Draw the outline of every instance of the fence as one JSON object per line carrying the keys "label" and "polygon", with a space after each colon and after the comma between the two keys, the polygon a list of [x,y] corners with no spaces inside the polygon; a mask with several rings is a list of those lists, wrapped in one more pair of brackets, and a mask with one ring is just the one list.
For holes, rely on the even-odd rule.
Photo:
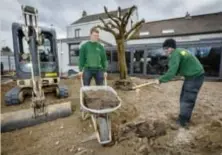
{"label": "fence", "polygon": [[2,62],[4,67],[3,71],[6,72],[11,71],[15,71],[15,65],[14,56],[1,56],[1,62]]}

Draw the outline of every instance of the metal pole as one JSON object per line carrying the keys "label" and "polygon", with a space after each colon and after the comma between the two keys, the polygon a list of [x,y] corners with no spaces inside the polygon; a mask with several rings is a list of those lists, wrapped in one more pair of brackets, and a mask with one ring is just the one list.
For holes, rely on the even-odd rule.
{"label": "metal pole", "polygon": [[63,71],[62,67],[63,69],[63,63],[62,65],[63,61],[63,57],[62,44],[62,39],[60,42],[60,49],[61,63],[61,67],[60,65],[61,71],[61,77],[62,75]]}
{"label": "metal pole", "polygon": [[146,70],[147,66],[146,68],[147,64],[147,59],[148,53],[147,49],[144,49],[144,56],[143,69],[143,75],[146,75],[147,73],[147,68]]}
{"label": "metal pole", "polygon": [[8,61],[9,71],[11,71],[11,67],[10,56],[8,56]]}
{"label": "metal pole", "polygon": [[134,74],[133,71],[134,60],[133,62],[134,57],[135,49],[132,50],[130,49],[131,56],[130,61],[131,62],[130,65],[130,73],[131,75]]}

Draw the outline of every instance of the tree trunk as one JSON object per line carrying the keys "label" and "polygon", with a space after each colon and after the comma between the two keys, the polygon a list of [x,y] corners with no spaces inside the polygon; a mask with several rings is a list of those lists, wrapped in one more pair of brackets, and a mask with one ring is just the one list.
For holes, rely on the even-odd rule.
{"label": "tree trunk", "polygon": [[126,61],[125,50],[124,39],[117,39],[116,41],[117,45],[118,61],[119,68],[120,74],[120,79],[126,79],[127,77],[127,70]]}

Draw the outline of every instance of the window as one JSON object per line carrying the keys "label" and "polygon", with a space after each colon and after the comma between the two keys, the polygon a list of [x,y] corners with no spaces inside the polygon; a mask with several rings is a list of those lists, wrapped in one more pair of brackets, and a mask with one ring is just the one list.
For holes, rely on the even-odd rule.
{"label": "window", "polygon": [[106,51],[107,59],[108,63],[112,62],[111,61],[111,51],[106,50],[108,51]]}
{"label": "window", "polygon": [[72,65],[78,65],[79,59],[79,51],[78,46],[80,45],[74,44],[69,44],[69,64]]}
{"label": "window", "polygon": [[117,51],[113,51],[112,57],[112,61],[113,61],[117,62],[118,60]]}
{"label": "window", "polygon": [[148,31],[146,32],[140,32],[140,36],[146,36],[150,34]]}
{"label": "window", "polygon": [[75,29],[75,38],[81,37],[80,36],[80,29]]}
{"label": "window", "polygon": [[167,71],[168,67],[168,59],[163,50],[161,49],[163,48],[159,48],[155,49],[152,49],[148,50],[147,57],[145,60],[146,66],[146,73],[149,74],[154,75],[158,74],[161,75],[165,73]]}
{"label": "window", "polygon": [[173,33],[175,32],[174,29],[164,29],[166,30],[162,30],[163,35],[164,34]]}
{"label": "window", "polygon": [[203,66],[205,71],[205,75],[207,76],[214,77],[218,77],[219,75],[220,70],[221,56],[222,47],[190,47],[191,48],[187,48],[190,52],[191,53],[197,57]]}
{"label": "window", "polygon": [[55,71],[55,70],[57,66],[56,67],[55,56],[55,52],[52,51],[52,46],[50,38],[45,38],[44,40],[44,44],[40,46],[39,47],[40,59],[41,71],[44,72],[51,72]]}
{"label": "window", "polygon": [[[38,49],[39,56],[40,60],[41,72],[55,72],[57,67],[55,54],[56,55],[55,51],[52,50],[52,41],[51,34],[48,33],[44,33],[45,38],[44,41],[43,45],[39,46]],[[29,46],[26,40],[25,39],[24,35],[19,35],[19,39],[18,37],[20,51],[19,60],[19,66],[22,72],[31,72],[31,65],[32,67],[31,59],[31,55],[29,50]],[[22,33],[24,32],[20,31],[18,32],[24,34]],[[39,60],[36,58],[32,58],[34,59]],[[36,54],[35,57],[37,56]]]}
{"label": "window", "polygon": [[[109,66],[110,69],[111,67],[111,71],[114,73],[115,73],[119,72],[118,59],[118,55],[117,51],[114,51],[113,49],[111,56],[112,56],[112,60]],[[126,61],[127,69],[128,73],[130,73],[130,61],[131,55],[130,51],[126,51],[125,53],[126,55],[125,59],[126,57]]]}
{"label": "window", "polygon": [[133,62],[133,73],[143,73],[143,66],[144,60],[143,62],[144,58],[144,51],[143,50],[141,51],[139,50],[134,53]]}

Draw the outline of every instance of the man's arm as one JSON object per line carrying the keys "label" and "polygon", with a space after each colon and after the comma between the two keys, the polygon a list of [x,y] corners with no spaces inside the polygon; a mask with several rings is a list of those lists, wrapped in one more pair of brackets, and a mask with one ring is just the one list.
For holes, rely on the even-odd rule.
{"label": "man's arm", "polygon": [[107,60],[106,52],[103,46],[101,45],[102,52],[101,57],[101,64],[104,72],[108,71],[107,70],[107,68],[108,64],[106,63],[108,63]]}
{"label": "man's arm", "polygon": [[168,65],[169,68],[167,72],[159,78],[160,83],[164,83],[169,81],[176,76],[179,66],[180,62],[180,55],[176,53],[174,54],[172,54],[170,59]]}
{"label": "man's arm", "polygon": [[79,71],[82,72],[85,64],[85,44],[83,44],[80,48],[79,62]]}

